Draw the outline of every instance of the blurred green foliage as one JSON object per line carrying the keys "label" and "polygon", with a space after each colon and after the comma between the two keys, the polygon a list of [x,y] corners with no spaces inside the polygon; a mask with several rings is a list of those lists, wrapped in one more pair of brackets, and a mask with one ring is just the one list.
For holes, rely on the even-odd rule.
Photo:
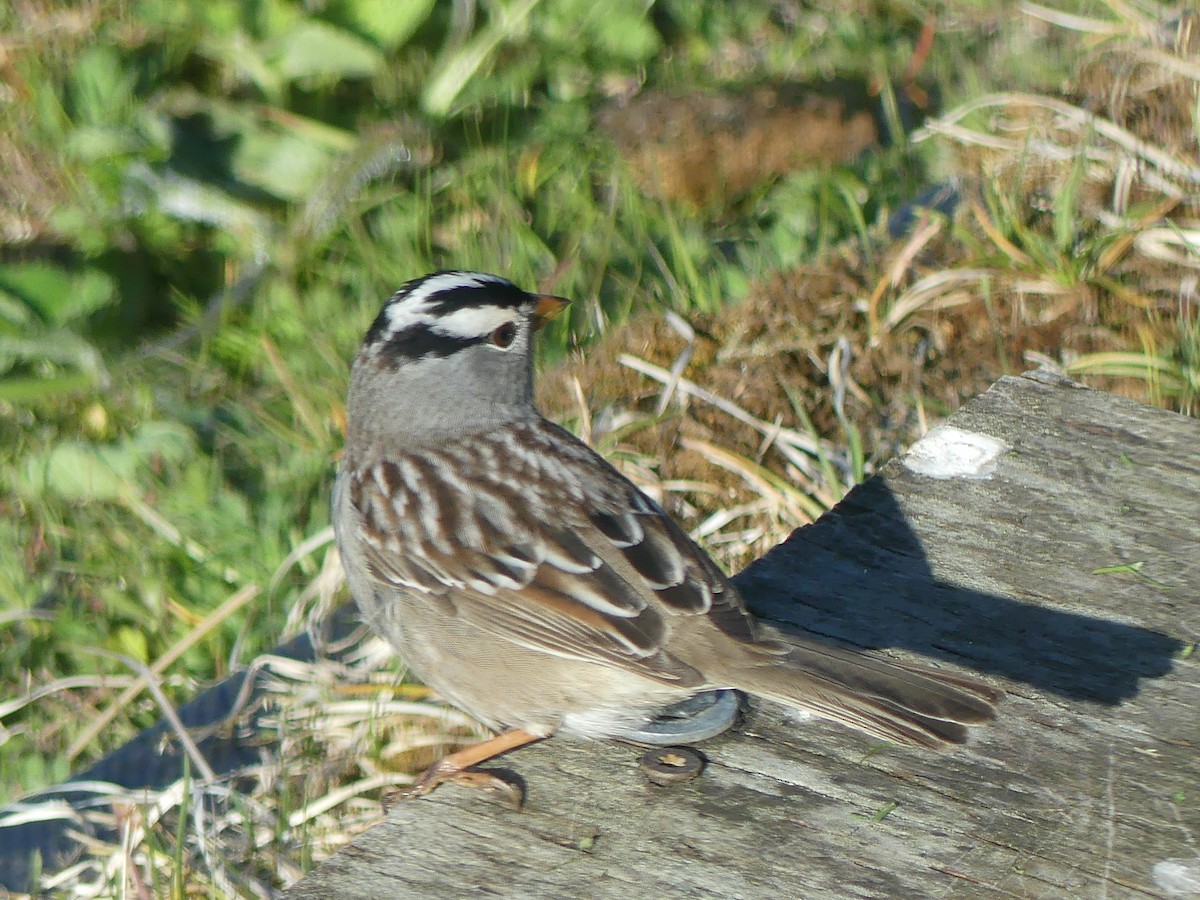
{"label": "blurred green foliage", "polygon": [[[381,296],[395,280],[432,267],[491,265],[529,282],[566,263],[557,289],[596,298],[605,314],[621,315],[632,297],[657,291],[665,272],[643,273],[653,242],[671,270],[707,273],[708,294],[741,282],[742,258],[723,276],[710,224],[683,217],[668,236],[655,229],[662,211],[615,175],[610,148],[591,128],[596,103],[641,81],[709,88],[723,80],[887,75],[902,68],[925,13],[881,6],[875,19],[805,12],[805,29],[787,19],[802,12],[764,1],[731,9],[716,3],[561,0],[295,2],[291,0],[102,0],[77,7],[74,41],[27,45],[13,69],[31,94],[29,103],[5,109],[3,124],[18,129],[31,152],[52,154],[67,183],[41,237],[55,245],[55,265],[73,284],[68,290],[26,271],[20,254],[0,256],[0,327],[34,342],[0,352],[0,373],[17,386],[0,386],[0,396],[28,396],[39,374],[47,392],[79,383],[50,378],[67,370],[100,379],[98,361],[51,348],[64,326],[88,335],[106,351],[166,328],[229,291],[239,276],[262,267],[296,283],[332,257],[371,266]],[[743,248],[762,236],[772,250],[792,259],[857,226],[858,208],[831,209],[821,195],[830,187],[811,178],[761,202],[729,230]],[[896,158],[882,174],[911,187],[913,160]],[[44,23],[50,36],[68,12],[48,5]],[[0,27],[28,32],[30,24],[10,9]],[[733,46],[746,58],[727,64],[720,60]],[[666,300],[686,306],[694,300],[686,293]],[[896,202],[898,195],[870,197],[874,204]]]}

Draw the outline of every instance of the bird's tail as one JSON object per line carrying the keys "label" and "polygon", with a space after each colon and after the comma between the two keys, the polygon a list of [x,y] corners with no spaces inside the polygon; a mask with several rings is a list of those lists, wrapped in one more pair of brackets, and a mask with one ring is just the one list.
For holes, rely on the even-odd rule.
{"label": "bird's tail", "polygon": [[984,723],[995,718],[994,702],[1002,696],[1002,692],[974,678],[903,663],[889,662],[851,650],[809,642],[795,644],[789,639],[787,655],[746,665],[738,674],[736,688],[861,730],[876,737],[902,744],[937,748],[966,742],[969,726]]}

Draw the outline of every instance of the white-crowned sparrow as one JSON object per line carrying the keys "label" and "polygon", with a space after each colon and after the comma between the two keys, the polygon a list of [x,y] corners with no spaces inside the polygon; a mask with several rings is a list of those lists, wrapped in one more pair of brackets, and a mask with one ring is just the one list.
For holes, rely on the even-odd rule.
{"label": "white-crowned sparrow", "polygon": [[349,585],[367,621],[394,646],[415,673],[446,699],[502,734],[493,740],[447,757],[423,776],[412,793],[426,793],[445,779],[489,780],[469,767],[500,753],[559,731],[597,738],[625,735],[673,703],[714,688],[734,688],[841,722],[896,743],[934,747],[964,742],[968,725],[990,721],[999,691],[973,679],[876,658],[815,642],[775,640],[746,610],[741,597],[715,564],[660,507],[573,435],[541,417],[533,402],[531,350],[534,332],[568,303],[559,297],[530,294],[497,275],[442,271],[409,282],[390,298],[368,331],[353,366],[347,406],[346,446],[334,494],[334,526]]}

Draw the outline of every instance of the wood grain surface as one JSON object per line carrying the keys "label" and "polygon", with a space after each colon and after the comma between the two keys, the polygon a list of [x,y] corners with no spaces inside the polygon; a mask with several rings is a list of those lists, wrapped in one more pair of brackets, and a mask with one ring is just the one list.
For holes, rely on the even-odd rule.
{"label": "wood grain surface", "polygon": [[1200,653],[1189,653],[1200,632],[1200,422],[1088,389],[1040,372],[1000,381],[946,423],[1008,444],[991,478],[931,478],[895,460],[814,525],[801,529],[737,578],[756,611],[788,629],[982,675],[1008,692],[995,725],[977,730],[969,746],[946,755],[879,745],[858,734],[754,701],[740,727],[699,747],[708,764],[700,778],[682,785],[655,787],[637,765],[641,750],[621,744],[552,739],[501,760],[528,785],[527,807],[518,813],[479,792],[448,785],[426,799],[408,802],[289,890],[288,898],[513,896],[614,898],[701,897],[1143,897],[1200,895]]}

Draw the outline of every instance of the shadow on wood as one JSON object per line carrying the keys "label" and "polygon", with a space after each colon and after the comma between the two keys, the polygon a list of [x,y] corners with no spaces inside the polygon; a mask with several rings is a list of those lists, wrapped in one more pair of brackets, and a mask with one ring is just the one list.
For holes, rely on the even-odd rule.
{"label": "shadow on wood", "polygon": [[947,755],[874,744],[854,732],[759,704],[739,730],[704,744],[708,768],[697,781],[657,788],[637,768],[638,751],[625,745],[552,739],[505,759],[529,782],[529,806],[520,814],[453,786],[401,807],[287,892],[291,898],[500,895],[574,897],[821,897],[1182,896],[1200,890],[1200,689],[1193,646],[1200,631],[1200,423],[1035,373],[1003,380],[948,421],[958,429],[1005,442],[991,478],[931,478],[896,460],[817,523],[799,531],[736,579],[756,611],[786,628],[903,657],[914,654],[988,676],[1009,692],[994,726],[977,729],[969,746]]}
{"label": "shadow on wood", "polygon": [[[996,520],[981,521],[997,507],[993,483],[947,484],[945,491],[954,501],[955,536],[939,534],[978,564],[971,576],[977,578],[988,568],[1006,570],[1010,587],[1035,600],[1019,600],[939,579],[917,535],[908,526],[900,499],[883,477],[858,485],[836,508],[812,526],[800,530],[735,579],[756,614],[798,634],[816,634],[831,641],[859,647],[905,649],[1052,692],[1065,698],[1093,700],[1112,705],[1137,694],[1141,679],[1166,675],[1185,642],[1158,630],[1089,614],[1039,604],[1067,601],[1071,596],[1055,589],[1058,577],[1044,580],[1038,561],[1051,561],[1044,549],[1045,534],[1029,520],[1046,511],[1047,501],[1033,498],[1007,534],[996,535]],[[1097,592],[1127,594],[1112,576],[1092,576],[1092,570],[1113,564],[1113,557],[1079,560],[1070,594],[1094,577]],[[930,501],[931,490],[924,490],[920,502]],[[1131,583],[1135,595],[1145,588]],[[1104,602],[1114,612],[1121,606]],[[1089,526],[1079,522],[1076,532]]]}

